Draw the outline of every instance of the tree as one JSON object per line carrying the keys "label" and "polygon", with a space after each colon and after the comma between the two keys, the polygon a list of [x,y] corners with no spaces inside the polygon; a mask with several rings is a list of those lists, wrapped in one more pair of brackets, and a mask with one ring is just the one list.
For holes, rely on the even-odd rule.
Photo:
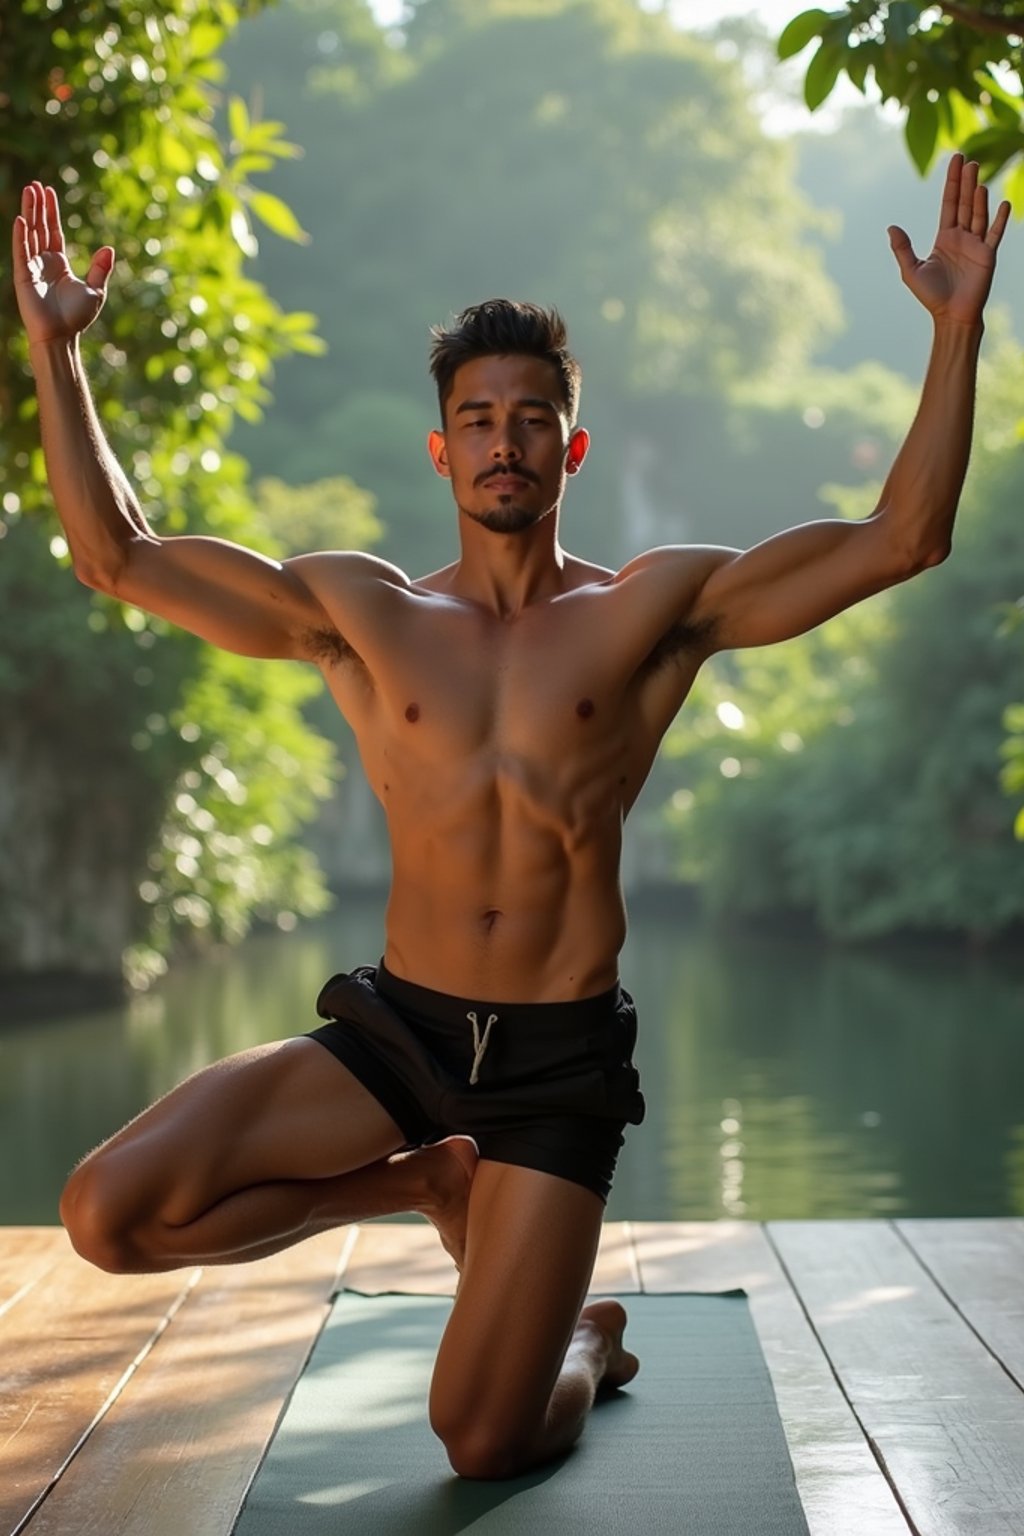
{"label": "tree", "polygon": [[[585,500],[583,552],[602,560],[626,554],[624,466],[638,445],[647,451],[675,538],[692,529],[700,468],[691,463],[690,445],[708,462],[729,452],[718,433],[730,388],[754,375],[792,371],[840,321],[835,293],[800,237],[820,221],[789,184],[790,150],[763,135],[737,64],[718,59],[711,43],[678,33],[664,15],[645,14],[632,0],[478,0],[423,0],[400,37],[361,73],[353,61],[366,56],[361,7],[322,0],[294,0],[240,28],[226,53],[232,86],[276,115],[287,89],[289,121],[309,149],[302,163],[282,166],[275,180],[313,236],[311,264],[286,245],[269,249],[259,269],[275,292],[302,297],[321,314],[331,353],[283,389],[265,435],[241,431],[237,439],[261,471],[269,471],[268,453],[287,451],[322,465],[366,428],[358,474],[377,494],[389,533],[385,552],[403,566],[440,564],[452,557],[451,495],[432,474],[419,432],[407,472],[397,449],[408,424],[436,421],[437,406],[425,367],[430,325],[472,301],[500,292],[559,304],[584,367],[584,413],[595,439],[582,488],[566,505]],[[283,35],[308,64],[308,90],[294,100],[294,62],[280,83],[277,64]],[[372,394],[373,409],[352,402]]]}
{"label": "tree", "polygon": [[839,10],[807,9],[793,17],[778,39],[778,56],[783,59],[796,55],[817,38],[819,44],[806,69],[805,102],[813,112],[828,98],[843,72],[863,94],[870,73],[885,101],[893,100],[906,108],[905,137],[910,155],[922,176],[943,149],[958,149],[979,162],[981,179],[988,181],[1009,165],[1004,194],[1015,206],[1018,217],[1024,215],[1024,115],[1020,106],[1024,84],[1024,30],[1018,0],[948,0],[849,0]]}
{"label": "tree", "polygon": [[[885,101],[895,100],[907,109],[904,133],[908,150],[922,177],[943,149],[958,149],[979,163],[979,179],[989,181],[1005,170],[1004,193],[1020,219],[1024,215],[1024,27],[1018,0],[950,0],[936,5],[927,0],[850,0],[840,11],[805,10],[791,20],[777,41],[779,58],[795,56],[817,38],[819,43],[805,74],[805,100],[812,111],[826,101],[843,71],[863,94],[870,71]],[[1010,759],[1002,780],[1011,794],[1019,789],[1018,771],[1020,707],[1010,705],[1005,719],[1011,733],[1001,750]],[[1024,815],[1017,822],[1016,835],[1024,839]]]}
{"label": "tree", "polygon": [[[321,911],[328,897],[313,859],[294,845],[295,831],[337,774],[331,747],[306,727],[299,707],[322,687],[312,675],[229,656],[132,607],[86,591],[73,578],[67,547],[49,501],[25,344],[16,307],[9,303],[0,315],[0,607],[4,625],[0,693],[6,726],[0,747],[5,856],[0,874],[0,970],[118,974],[122,961],[135,980],[160,968],[175,941],[240,934],[252,915]],[[258,516],[243,460],[224,446],[235,415],[258,418],[276,357],[321,349],[309,313],[285,314],[243,270],[257,248],[253,217],[296,241],[304,237],[286,206],[251,183],[251,176],[296,153],[276,122],[252,123],[242,102],[227,103],[229,142],[223,146],[213,125],[223,67],[213,55],[241,14],[229,0],[168,0],[155,15],[125,0],[95,0],[74,10],[27,0],[6,16],[0,39],[4,154],[0,163],[0,223],[10,230],[24,184],[35,177],[60,187],[69,239],[117,248],[108,307],[83,345],[99,413],[157,531],[215,532],[276,555],[283,549],[271,516]],[[303,787],[286,797],[271,791],[288,772]],[[7,245],[0,249],[0,278],[9,283]],[[289,760],[273,761],[272,740]]]}
{"label": "tree", "polygon": [[[1024,408],[1024,387],[1015,343],[994,326],[997,342],[980,365],[979,394],[985,421],[965,489],[950,561],[897,589],[879,595],[785,645],[713,658],[665,744],[675,783],[664,785],[665,814],[676,836],[677,869],[704,885],[714,910],[751,914],[804,913],[829,935],[845,939],[873,938],[918,929],[968,935],[982,942],[1024,927],[1024,867],[1012,835],[1014,812],[1000,785],[999,759],[1006,699],[1019,686],[1020,636],[1006,625],[1024,577],[1024,531],[1019,514],[1023,483],[1015,426]],[[863,516],[872,508],[878,487],[833,487],[828,493],[842,515]]]}

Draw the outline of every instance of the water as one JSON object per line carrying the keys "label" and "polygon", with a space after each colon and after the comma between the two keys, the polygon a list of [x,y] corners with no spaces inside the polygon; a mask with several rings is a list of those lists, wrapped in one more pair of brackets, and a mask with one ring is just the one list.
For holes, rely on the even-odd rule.
{"label": "water", "polygon": [[[692,917],[633,913],[621,974],[637,1003],[640,1025],[636,1059],[649,1109],[641,1127],[629,1127],[607,1211],[608,1220],[1024,1215],[1024,957],[970,957],[938,950],[877,954],[842,952],[772,935],[713,933]],[[315,997],[329,974],[380,958],[383,901],[346,902],[328,917],[287,935],[260,935],[238,950],[180,967],[154,991],[123,1008],[8,1029],[0,1034],[0,1224],[53,1223],[64,1177],[81,1156],[186,1075],[230,1052],[316,1027]]]}

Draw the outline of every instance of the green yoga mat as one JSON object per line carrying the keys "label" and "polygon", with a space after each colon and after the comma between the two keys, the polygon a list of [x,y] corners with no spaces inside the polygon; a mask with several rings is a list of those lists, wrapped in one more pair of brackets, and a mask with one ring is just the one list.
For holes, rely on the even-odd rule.
{"label": "green yoga mat", "polygon": [[809,1536],[773,1391],[744,1292],[619,1295],[630,1316],[624,1341],[640,1358],[640,1372],[624,1390],[601,1394],[576,1445],[557,1459],[514,1478],[495,1481],[459,1479],[427,1422],[427,1399],[432,1367],[453,1299],[397,1293],[373,1295],[341,1291],[244,1505],[234,1536],[451,1536],[466,1531],[481,1536],[555,1532],[559,1536],[641,1532],[648,1536]]}

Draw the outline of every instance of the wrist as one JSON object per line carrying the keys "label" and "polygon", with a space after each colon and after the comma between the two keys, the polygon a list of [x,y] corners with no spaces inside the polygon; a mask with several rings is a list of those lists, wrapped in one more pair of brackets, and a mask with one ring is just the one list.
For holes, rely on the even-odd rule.
{"label": "wrist", "polygon": [[77,354],[78,348],[79,332],[74,334],[40,339],[29,338],[28,347],[30,357],[38,355],[56,355],[67,354],[73,356]]}
{"label": "wrist", "polygon": [[77,377],[82,368],[77,335],[70,337],[51,338],[29,342],[28,355],[30,367],[37,379],[41,376],[59,377],[68,375]]}
{"label": "wrist", "polygon": [[983,335],[985,328],[983,318],[980,314],[972,319],[957,318],[944,314],[932,314],[934,328],[936,332],[945,331],[952,334],[965,333],[975,335],[979,337]]}

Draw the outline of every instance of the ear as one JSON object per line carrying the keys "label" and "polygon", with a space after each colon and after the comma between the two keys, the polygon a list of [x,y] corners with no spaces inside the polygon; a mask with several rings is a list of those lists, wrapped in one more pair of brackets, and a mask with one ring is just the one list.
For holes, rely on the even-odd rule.
{"label": "ear", "polygon": [[437,473],[444,478],[451,478],[451,472],[449,467],[444,432],[433,430],[429,433],[427,442],[428,450]]}
{"label": "ear", "polygon": [[588,451],[590,443],[590,437],[586,429],[578,428],[573,432],[568,444],[566,460],[566,472],[571,475],[579,472]]}

